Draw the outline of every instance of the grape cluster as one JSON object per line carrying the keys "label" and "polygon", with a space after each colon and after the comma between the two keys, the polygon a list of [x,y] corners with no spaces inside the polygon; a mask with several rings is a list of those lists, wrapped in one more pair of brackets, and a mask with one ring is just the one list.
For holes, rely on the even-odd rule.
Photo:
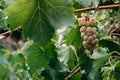
{"label": "grape cluster", "polygon": [[86,16],[88,15],[84,13],[83,13],[81,14],[81,18],[78,18],[78,21],[80,25],[90,26],[94,26],[95,24],[95,17],[94,19],[93,15]]}
{"label": "grape cluster", "polygon": [[95,27],[88,27],[91,26],[95,25],[95,20],[93,16],[91,15],[90,14],[87,18],[87,15],[84,13],[82,13],[81,16],[82,17],[78,19],[79,24],[82,25],[80,29],[81,35],[81,36],[83,39],[83,45],[86,50],[85,51],[86,54],[90,54],[91,51],[95,49],[98,43],[98,39],[96,39],[96,38],[98,34],[98,32],[97,32]]}

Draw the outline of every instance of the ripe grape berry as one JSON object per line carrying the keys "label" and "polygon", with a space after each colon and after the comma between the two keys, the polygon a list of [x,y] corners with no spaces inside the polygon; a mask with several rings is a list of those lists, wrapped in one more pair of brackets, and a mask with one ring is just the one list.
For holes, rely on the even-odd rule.
{"label": "ripe grape berry", "polygon": [[98,32],[97,32],[95,27],[89,27],[95,25],[95,18],[91,15],[87,16],[87,14],[83,13],[81,15],[81,18],[78,19],[79,24],[82,25],[80,29],[81,36],[83,39],[83,44],[84,48],[86,48],[85,52],[87,55],[91,53],[90,52],[94,50],[96,47],[98,43],[98,39],[96,39],[96,38],[98,34]]}
{"label": "ripe grape berry", "polygon": [[86,27],[84,26],[80,28],[80,32],[85,32],[86,31]]}

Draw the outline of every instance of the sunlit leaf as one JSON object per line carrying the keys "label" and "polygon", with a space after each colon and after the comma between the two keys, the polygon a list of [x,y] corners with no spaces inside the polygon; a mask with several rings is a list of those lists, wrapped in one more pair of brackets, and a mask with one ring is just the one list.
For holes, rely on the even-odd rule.
{"label": "sunlit leaf", "polygon": [[8,18],[8,22],[10,25],[10,29],[13,30],[18,27],[22,26],[23,30],[24,36],[34,40],[36,42],[42,46],[46,45],[50,40],[54,32],[54,28],[56,27],[72,25],[73,23],[73,17],[72,12],[73,8],[70,6],[72,6],[72,2],[67,0],[60,0],[62,1],[54,0],[23,0],[17,1],[19,0],[14,0],[14,3],[8,7],[5,11],[7,12]]}
{"label": "sunlit leaf", "polygon": [[76,55],[74,54],[76,54],[74,50],[73,49],[73,48],[63,45],[58,49],[57,53],[58,51],[58,59],[66,65],[71,69],[75,67]]}

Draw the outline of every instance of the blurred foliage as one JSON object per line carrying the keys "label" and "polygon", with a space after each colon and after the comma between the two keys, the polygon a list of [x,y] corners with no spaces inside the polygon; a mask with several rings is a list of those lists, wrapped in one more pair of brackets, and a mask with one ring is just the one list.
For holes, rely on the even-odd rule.
{"label": "blurred foliage", "polygon": [[4,0],[0,0],[0,29],[2,29],[6,30],[7,29],[7,25],[6,20],[7,16],[5,15],[4,11],[3,11],[6,6],[6,2]]}
{"label": "blurred foliage", "polygon": [[[26,39],[27,40],[23,46],[15,51],[10,51],[12,50],[7,49],[0,45],[0,80],[119,80],[120,78],[120,41],[119,36],[110,36],[109,31],[113,28],[115,24],[120,22],[120,9],[98,10],[86,12],[85,13],[94,15],[94,16],[96,20],[96,25],[92,27],[96,27],[99,34],[97,38],[99,39],[99,43],[97,47],[89,56],[85,54],[84,49],[82,43],[81,33],[79,31],[80,25],[76,22],[79,17],[81,13],[73,14],[73,10],[86,7],[98,6],[105,5],[116,4],[120,3],[119,0],[58,0],[13,0],[0,0],[0,29],[9,29],[5,26],[10,25],[9,30],[13,30],[21,26],[22,30],[22,34]],[[120,35],[119,31],[117,34],[119,34]]]}

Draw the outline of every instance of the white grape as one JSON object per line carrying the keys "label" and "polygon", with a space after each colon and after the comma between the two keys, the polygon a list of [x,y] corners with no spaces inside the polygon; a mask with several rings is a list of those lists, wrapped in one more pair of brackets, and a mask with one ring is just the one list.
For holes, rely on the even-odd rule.
{"label": "white grape", "polygon": [[80,32],[85,32],[86,31],[86,27],[84,26],[83,26],[80,28]]}

